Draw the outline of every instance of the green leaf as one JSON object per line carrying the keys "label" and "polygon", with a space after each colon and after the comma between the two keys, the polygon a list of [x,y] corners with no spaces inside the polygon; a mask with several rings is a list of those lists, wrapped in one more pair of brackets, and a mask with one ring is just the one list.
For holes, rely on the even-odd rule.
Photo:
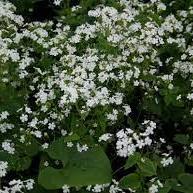
{"label": "green leaf", "polygon": [[18,151],[22,154],[24,154],[31,157],[35,156],[39,151],[40,150],[37,140],[34,138],[29,137],[31,138],[27,139],[28,142],[24,144],[23,143],[19,143],[17,144],[18,148]]}
{"label": "green leaf", "polygon": [[175,177],[182,173],[184,173],[184,165],[178,160],[174,160],[174,163],[173,164],[168,166],[167,168],[163,168],[163,173],[164,177],[168,177],[177,178]]}
{"label": "green leaf", "polygon": [[168,193],[171,189],[171,187],[162,187],[164,188],[159,188],[159,189],[158,193]]}
{"label": "green leaf", "polygon": [[146,96],[145,98],[144,96],[144,101],[143,108],[148,111],[151,111],[149,112],[159,115],[163,114],[162,113],[162,111],[163,105],[161,101],[158,101],[158,105],[157,102],[156,104],[155,97],[153,98],[149,98]]}
{"label": "green leaf", "polygon": [[32,161],[30,157],[26,156],[25,157],[19,158],[16,159],[14,165],[13,166],[13,170],[18,171],[22,171],[26,170],[30,167],[31,163],[31,161]]}
{"label": "green leaf", "polygon": [[[98,184],[103,184],[108,183],[110,182],[112,178],[112,174],[110,162],[108,158],[101,148],[98,147],[87,150],[89,151],[83,152],[77,152],[77,150],[73,150],[72,148],[67,148],[63,147],[62,152],[62,153],[58,151],[57,152],[54,156],[58,158],[58,157],[67,159],[68,161],[63,169],[55,169],[50,167],[45,169],[41,170],[39,176],[39,182],[44,188],[49,189],[54,189],[61,188],[63,184],[66,184],[70,186],[82,186]],[[49,183],[51,178],[55,179],[56,183],[52,182],[53,183]],[[60,178],[59,182],[56,178]],[[63,157],[61,156],[62,154],[63,152]],[[56,154],[59,153],[59,155]],[[52,154],[53,155],[53,151]]]}
{"label": "green leaf", "polygon": [[80,138],[77,134],[74,134],[64,137],[64,142],[68,142],[75,141],[79,140]]}
{"label": "green leaf", "polygon": [[24,100],[23,98],[24,92],[20,91],[18,91],[14,88],[10,86],[4,84],[0,84],[0,94],[1,92],[0,99],[0,112],[5,110],[11,112],[15,113],[15,111],[19,109],[22,105]]}
{"label": "green leaf", "polygon": [[186,193],[192,193],[193,192],[193,188],[191,187],[181,186],[177,186],[173,188],[175,190],[179,192]]}
{"label": "green leaf", "polygon": [[178,178],[182,185],[178,187],[178,186],[174,189],[180,192],[187,193],[192,193],[193,191],[193,174],[185,173],[184,174],[180,174],[178,177]]}
{"label": "green leaf", "polygon": [[27,156],[20,157],[16,155],[12,155],[5,152],[0,152],[0,161],[7,161],[8,163],[9,170],[16,171],[23,171],[29,168],[31,164],[31,158]]}
{"label": "green leaf", "polygon": [[139,153],[135,152],[137,153],[132,154],[134,155],[129,156],[124,166],[125,169],[127,169],[135,165],[135,163],[136,165],[140,158],[141,157]]}
{"label": "green leaf", "polygon": [[188,135],[180,134],[176,134],[173,140],[176,142],[180,143],[181,144],[185,145],[189,144],[189,136]]}
{"label": "green leaf", "polygon": [[193,174],[183,173],[185,174],[180,174],[178,177],[179,181],[185,186],[193,188]]}
{"label": "green leaf", "polygon": [[30,191],[30,193],[59,193],[59,190],[47,190],[42,187],[39,185],[38,186],[38,182],[37,184],[35,180],[35,184],[33,190]]}
{"label": "green leaf", "polygon": [[141,171],[144,176],[151,176],[156,175],[157,167],[157,165],[152,161],[148,158],[142,158],[144,159],[139,161],[141,162],[138,162],[138,165]]}
{"label": "green leaf", "polygon": [[193,166],[193,156],[192,155],[186,158],[185,159],[185,163],[190,166]]}
{"label": "green leaf", "polygon": [[64,179],[66,176],[63,169],[55,169],[51,167],[48,167],[46,168],[41,171],[40,172],[38,179],[39,184],[43,186],[46,189],[58,189],[62,187],[65,183],[64,182],[65,180]]}
{"label": "green leaf", "polygon": [[125,176],[120,180],[119,185],[121,188],[126,189],[130,188],[134,190],[138,189],[140,186],[140,178],[138,174],[134,173],[133,173],[131,174],[130,174],[126,176]]}
{"label": "green leaf", "polygon": [[69,151],[66,147],[64,142],[64,138],[61,138],[57,140],[52,143],[47,150],[48,155],[53,159],[62,160],[65,165],[68,161],[69,157]]}
{"label": "green leaf", "polygon": [[166,181],[163,187],[164,188],[159,188],[159,189],[158,193],[166,193],[170,192],[170,190],[174,187],[176,187],[178,183],[176,179],[170,179],[166,180]]}
{"label": "green leaf", "polygon": [[169,186],[173,187],[177,186],[178,182],[176,179],[170,178],[172,179],[167,179],[165,183],[165,186]]}

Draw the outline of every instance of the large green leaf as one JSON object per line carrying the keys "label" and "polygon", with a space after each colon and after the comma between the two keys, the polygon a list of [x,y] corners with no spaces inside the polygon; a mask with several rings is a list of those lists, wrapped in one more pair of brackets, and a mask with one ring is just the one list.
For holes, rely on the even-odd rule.
{"label": "large green leaf", "polygon": [[[52,151],[51,155],[58,158],[65,158],[66,162],[64,168],[60,169],[56,169],[49,167],[40,171],[39,178],[39,182],[44,188],[49,189],[54,189],[61,188],[63,184],[66,184],[70,186],[82,186],[98,184],[102,184],[109,183],[111,180],[112,176],[110,163],[108,158],[101,148],[97,147],[87,150],[89,151],[83,152],[76,152],[78,151],[71,149],[73,148],[65,148],[63,145],[63,150],[60,145],[60,147],[61,153],[57,150],[54,155]],[[52,183],[50,183],[50,182],[52,178],[54,179]],[[62,154],[63,152],[63,156],[61,156]]]}
{"label": "large green leaf", "polygon": [[127,169],[135,165],[136,163],[137,165],[137,161],[138,162],[140,158],[140,154],[136,152],[137,153],[132,154],[134,155],[129,156],[124,166],[125,169]]}
{"label": "large green leaf", "polygon": [[190,187],[193,189],[193,174],[183,173],[185,174],[180,174],[178,177],[180,182],[185,186]]}
{"label": "large green leaf", "polygon": [[62,137],[57,140],[56,140],[51,144],[47,150],[48,155],[52,158],[54,159],[61,160],[62,160],[63,164],[66,164],[68,162],[69,154],[70,152],[68,148],[66,148],[66,142],[73,141],[75,141],[79,139],[80,138],[77,134],[73,134],[65,137]]}
{"label": "large green leaf", "polygon": [[174,141],[184,145],[187,145],[189,142],[189,136],[188,135],[180,134],[176,134],[174,137]]}
{"label": "large green leaf", "polygon": [[134,190],[140,187],[140,178],[138,174],[134,173],[130,174],[126,176],[125,176],[121,179],[119,184],[121,188],[126,189],[130,188]]}
{"label": "large green leaf", "polygon": [[8,85],[2,84],[0,84],[0,111],[5,111],[5,110],[10,112],[14,112],[15,113],[20,107],[21,109],[22,104],[24,100],[24,92],[23,92],[20,90],[18,91],[14,88]]}
{"label": "large green leaf", "polygon": [[179,192],[186,193],[192,193],[193,191],[193,174],[183,173],[184,174],[180,174],[178,177],[178,178],[181,183],[181,185],[178,184],[180,183],[174,183],[172,189],[173,189]]}
{"label": "large green leaf", "polygon": [[144,176],[151,176],[156,175],[157,165],[152,161],[148,158],[145,158],[139,162],[138,161],[138,165],[141,171]]}
{"label": "large green leaf", "polygon": [[176,178],[179,174],[184,173],[184,165],[178,160],[174,160],[174,163],[173,164],[168,166],[167,168],[163,168],[162,171],[162,175],[166,177],[169,177]]}
{"label": "large green leaf", "polygon": [[164,187],[159,189],[158,193],[168,193],[171,189],[171,187],[167,186],[169,187]]}
{"label": "large green leaf", "polygon": [[48,167],[46,168],[41,171],[40,170],[39,178],[38,180],[40,185],[41,185],[46,189],[57,189],[62,188],[63,185],[66,184],[65,181],[66,175],[65,177],[64,170],[62,169],[55,169],[51,167]]}
{"label": "large green leaf", "polygon": [[35,156],[39,151],[40,149],[38,142],[35,138],[33,138],[30,136],[27,140],[28,142],[24,144],[19,142],[18,144],[17,142],[17,149],[19,153],[20,151],[20,154],[24,154],[31,157]]}
{"label": "large green leaf", "polygon": [[191,187],[181,186],[177,186],[173,188],[175,190],[179,192],[186,193],[192,193],[193,192],[193,188]]}

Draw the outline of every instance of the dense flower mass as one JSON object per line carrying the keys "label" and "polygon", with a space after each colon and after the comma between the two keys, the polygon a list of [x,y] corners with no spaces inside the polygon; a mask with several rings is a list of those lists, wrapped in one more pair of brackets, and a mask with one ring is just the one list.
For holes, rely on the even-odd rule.
{"label": "dense flower mass", "polygon": [[[193,7],[177,9],[173,14],[169,11],[175,2],[167,3],[160,0],[152,0],[147,3],[136,0],[120,0],[115,2],[99,4],[85,13],[85,19],[76,25],[70,22],[74,17],[78,19],[84,7],[78,6],[70,8],[68,17],[61,16],[54,20],[41,22],[37,21],[29,22],[25,21],[22,16],[16,14],[16,7],[7,1],[0,1],[0,103],[0,193],[35,192],[33,193],[49,191],[53,193],[60,191],[64,193],[77,192],[88,192],[116,193],[121,192],[154,193],[159,192],[165,193],[180,192],[189,193],[193,192],[193,175],[189,170],[193,165],[192,125],[193,105],[193,47],[192,43],[193,31]],[[58,7],[64,2],[60,0],[54,0],[53,4]]]}

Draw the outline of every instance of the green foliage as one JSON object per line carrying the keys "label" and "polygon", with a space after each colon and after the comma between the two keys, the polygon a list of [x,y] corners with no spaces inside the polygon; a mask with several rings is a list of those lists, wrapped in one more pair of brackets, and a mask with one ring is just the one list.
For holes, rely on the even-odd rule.
{"label": "green foliage", "polygon": [[[55,169],[51,167],[48,167],[40,171],[39,178],[39,183],[47,189],[56,189],[60,188],[65,184],[72,186],[83,186],[95,184],[102,184],[109,183],[112,177],[111,174],[111,168],[109,160],[101,148],[95,147],[85,152],[79,152],[72,148],[65,148],[64,144],[64,140],[60,139],[53,143],[47,151],[49,155],[52,159],[57,159],[62,161],[63,165],[63,169]],[[53,179],[52,183],[50,183],[50,179]]]}
{"label": "green foliage", "polygon": [[123,177],[120,181],[120,187],[124,189],[126,189],[130,188],[134,190],[138,189],[140,186],[140,179],[139,175],[135,173],[132,173],[128,175]]}
{"label": "green foliage", "polygon": [[189,144],[189,136],[188,135],[180,134],[176,134],[174,137],[174,141],[179,143],[185,145]]}
{"label": "green foliage", "polygon": [[30,157],[26,156],[22,156],[22,157],[18,155],[11,155],[5,152],[0,152],[0,155],[1,161],[7,161],[9,165],[9,170],[14,171],[22,171],[26,170],[30,167],[31,163],[31,161],[32,161]]}
{"label": "green foliage", "polygon": [[125,169],[127,169],[135,165],[136,164],[140,161],[140,157],[141,157],[139,153],[135,152],[137,153],[132,154],[134,155],[129,156],[124,166]]}
{"label": "green foliage", "polygon": [[16,88],[10,87],[12,86],[6,85],[1,83],[0,86],[0,94],[1,92],[0,99],[0,103],[1,103],[0,107],[0,111],[4,111],[6,110],[12,112],[14,112],[16,108],[17,109],[21,108],[21,104],[22,105],[24,100],[23,98],[24,92],[20,91],[18,92]]}
{"label": "green foliage", "polygon": [[166,168],[163,169],[163,173],[162,173],[164,177],[167,177],[176,178],[179,174],[184,173],[185,169],[184,165],[178,160],[174,160],[174,163]]}
{"label": "green foliage", "polygon": [[193,176],[192,174],[184,173],[185,174],[180,174],[178,177],[179,180],[181,184],[180,186],[177,186],[173,189],[178,191],[180,192],[187,193],[191,193],[193,190]]}
{"label": "green foliage", "polygon": [[139,161],[141,162],[138,162],[138,165],[140,169],[141,174],[145,176],[152,176],[156,175],[157,169],[157,164],[149,159],[150,158],[143,158]]}
{"label": "green foliage", "polygon": [[[125,9],[127,1],[122,4],[113,0],[81,0],[75,3],[68,0],[55,7],[52,1],[38,0],[11,0],[17,8],[16,13],[24,15],[25,20],[24,24],[14,24],[16,18],[11,14],[4,19],[0,17],[0,72],[1,81],[0,86],[0,146],[6,140],[16,153],[10,154],[5,148],[1,147],[0,154],[0,162],[8,162],[7,176],[2,175],[2,181],[1,188],[8,184],[13,174],[21,179],[34,178],[36,182],[35,187],[32,193],[59,193],[64,185],[68,185],[73,193],[87,193],[92,192],[84,187],[91,185],[91,190],[99,185],[108,183],[110,187],[121,188],[127,191],[131,189],[139,193],[145,193],[149,191],[149,187],[153,184],[158,186],[158,193],[193,193],[193,175],[191,171],[193,164],[192,138],[193,139],[192,121],[193,107],[191,98],[186,97],[192,93],[192,36],[192,28],[193,14],[189,11],[187,17],[179,10],[188,10],[193,4],[193,0],[179,1],[162,0],[167,5],[166,10],[159,10],[156,4],[145,4],[138,2],[139,6],[133,0],[127,3],[134,3],[129,9]],[[51,11],[42,18],[34,16],[38,9],[37,5],[45,5]],[[92,17],[88,16],[88,11],[96,8],[104,10],[100,16]],[[168,155],[175,161],[167,165],[160,163],[164,156],[167,162]],[[145,125],[143,121],[152,120],[156,127],[153,131],[150,125]],[[120,144],[118,133],[121,129],[124,133],[120,138],[126,144]],[[119,154],[118,148],[131,143],[125,150]],[[87,145],[88,151],[80,151],[77,146]],[[125,113],[124,107],[128,104],[131,108],[131,113]],[[5,124],[14,123],[15,128],[8,130]],[[110,134],[108,139],[99,140],[103,134]],[[97,58],[97,62],[89,61],[92,54]],[[21,78],[18,74],[26,70],[26,77]],[[29,58],[34,60],[31,64],[23,65]],[[159,42],[163,37],[163,43],[151,43],[154,39]],[[105,187],[100,193],[107,193],[110,191]],[[75,4],[80,6],[75,11],[71,9]],[[4,118],[2,114],[9,111],[8,118]],[[51,49],[59,49],[58,53],[51,53]],[[139,26],[139,30],[130,30],[131,26],[135,28]],[[168,14],[172,19],[167,24]],[[66,25],[70,25],[70,29],[65,31]],[[128,156],[130,150],[137,151]],[[116,43],[119,34],[122,39]],[[111,35],[115,35],[112,40],[108,40]],[[20,59],[13,61],[18,54]],[[77,43],[73,42],[73,38],[78,39]],[[29,57],[22,63],[25,56]],[[43,20],[44,22],[29,22]],[[169,43],[170,38],[175,42]],[[116,22],[116,15],[120,17]],[[123,152],[127,155],[120,156]],[[46,22],[49,18],[52,22]],[[88,104],[93,102],[90,108]],[[89,97],[94,100],[88,101]],[[131,132],[126,133],[129,128]],[[141,136],[145,138],[140,141]],[[49,127],[54,124],[54,128]],[[105,89],[104,93],[100,90]]]}

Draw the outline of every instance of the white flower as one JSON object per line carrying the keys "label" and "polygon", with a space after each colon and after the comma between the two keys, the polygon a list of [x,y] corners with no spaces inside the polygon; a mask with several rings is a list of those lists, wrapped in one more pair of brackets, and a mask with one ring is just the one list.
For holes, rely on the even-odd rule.
{"label": "white flower", "polygon": [[29,124],[29,127],[36,128],[37,123],[38,125],[38,120],[35,116],[34,120],[33,118]]}
{"label": "white flower", "polygon": [[72,12],[78,11],[76,10],[83,8],[81,6],[77,5],[78,6],[73,6],[71,10],[72,10]]}
{"label": "white flower", "polygon": [[103,190],[103,185],[99,185],[97,184],[93,187],[92,192],[96,192],[96,193],[104,191]]}
{"label": "white flower", "polygon": [[48,129],[53,130],[54,130],[56,126],[55,123],[49,123],[48,125]]}
{"label": "white flower", "polygon": [[113,193],[122,192],[122,189],[118,187],[118,182],[117,182],[114,180],[112,180],[114,184],[111,185],[109,189],[109,193]]}
{"label": "white flower", "polygon": [[161,138],[159,139],[161,143],[166,143],[165,139],[163,138]]}
{"label": "white flower", "polygon": [[131,109],[129,105],[124,105],[123,107],[125,111],[124,114],[127,116],[130,112],[131,114]]}
{"label": "white flower", "polygon": [[6,151],[10,154],[14,154],[15,150],[13,142],[12,144],[10,140],[6,140],[8,141],[4,141],[2,144],[3,151],[4,150]]}
{"label": "white flower", "polygon": [[13,62],[16,62],[20,60],[20,58],[19,53],[15,50],[9,50],[9,53],[8,51],[9,56]]}
{"label": "white flower", "polygon": [[116,121],[117,119],[118,111],[115,109],[113,109],[113,112],[108,114],[107,115],[107,119],[112,121]]}
{"label": "white flower", "polygon": [[4,161],[0,161],[0,177],[4,177],[6,175],[8,166],[8,162]]}
{"label": "white flower", "polygon": [[37,138],[41,138],[42,136],[42,132],[38,130],[34,131],[31,131],[31,134],[35,135]]}
{"label": "white flower", "polygon": [[167,157],[169,158],[162,158],[161,163],[163,166],[164,167],[168,166],[169,165],[173,164],[174,161],[173,161],[172,157]]}
{"label": "white flower", "polygon": [[30,179],[24,182],[27,184],[25,186],[27,190],[32,190],[35,183],[36,182],[32,179]]}
{"label": "white flower", "polygon": [[7,123],[3,123],[1,124],[0,125],[0,132],[3,133],[7,132],[7,130],[11,130],[15,127],[13,126],[15,125]]}
{"label": "white flower", "polygon": [[78,142],[77,145],[77,149],[79,152],[83,152],[88,150],[88,146],[85,144],[81,146]]}
{"label": "white flower", "polygon": [[103,141],[108,141],[112,136],[113,135],[109,133],[105,133],[107,134],[104,134],[100,136],[98,141],[100,142]]}
{"label": "white flower", "polygon": [[44,164],[45,167],[48,167],[49,166],[49,162],[47,161],[45,161]]}
{"label": "white flower", "polygon": [[187,96],[187,99],[192,100],[193,100],[193,93],[189,93]]}
{"label": "white flower", "polygon": [[28,121],[28,115],[26,114],[22,114],[20,117],[21,122],[23,122],[23,123]]}
{"label": "white flower", "polygon": [[0,116],[0,120],[4,120],[7,119],[8,115],[9,117],[9,113],[6,111],[5,111],[1,113]]}
{"label": "white flower", "polygon": [[[62,53],[62,50],[56,47],[55,47],[51,48],[51,49],[49,53],[51,56],[56,56]],[[60,0],[56,0],[58,1]]]}
{"label": "white flower", "polygon": [[158,192],[158,185],[152,184],[152,185],[149,189],[149,193],[154,193]]}
{"label": "white flower", "polygon": [[43,149],[47,149],[49,146],[49,144],[48,143],[44,143],[42,146]]}
{"label": "white flower", "polygon": [[73,143],[71,142],[67,142],[67,147],[73,147]]}
{"label": "white flower", "polygon": [[162,3],[159,3],[157,7],[159,11],[160,10],[166,10],[166,5]]}
{"label": "white flower", "polygon": [[54,3],[57,7],[58,6],[61,4],[62,0],[54,0],[53,4]]}
{"label": "white flower", "polygon": [[70,193],[70,187],[67,185],[63,185],[62,189],[63,191],[63,193]]}

